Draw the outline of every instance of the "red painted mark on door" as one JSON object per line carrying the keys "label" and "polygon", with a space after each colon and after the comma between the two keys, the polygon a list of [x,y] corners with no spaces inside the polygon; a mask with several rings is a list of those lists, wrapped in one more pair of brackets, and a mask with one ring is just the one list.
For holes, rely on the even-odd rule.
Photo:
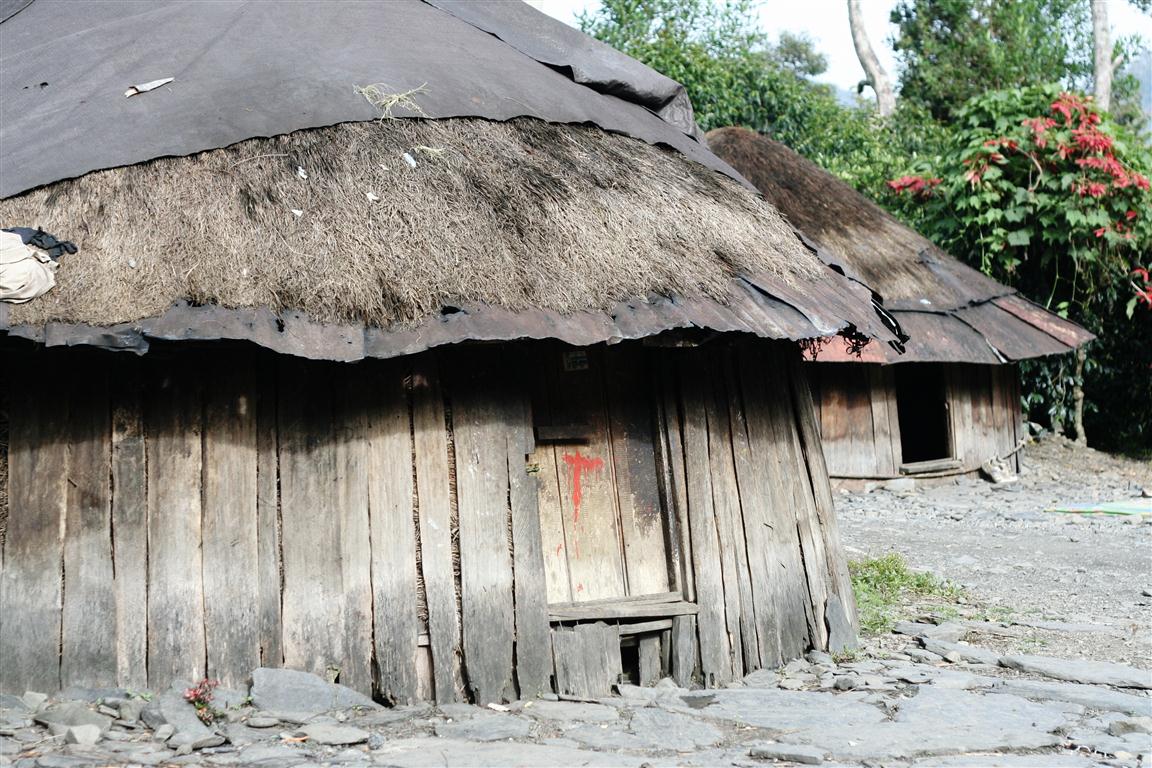
{"label": "red painted mark on door", "polygon": [[571,471],[572,495],[574,514],[573,521],[578,524],[582,499],[582,477],[585,473],[599,471],[603,469],[603,459],[583,456],[578,451],[574,454],[564,454],[562,458]]}

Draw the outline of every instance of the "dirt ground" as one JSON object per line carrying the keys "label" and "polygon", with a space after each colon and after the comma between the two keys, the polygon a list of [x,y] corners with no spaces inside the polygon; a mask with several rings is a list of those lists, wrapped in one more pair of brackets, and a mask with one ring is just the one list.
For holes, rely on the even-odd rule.
{"label": "dirt ground", "polygon": [[1045,511],[1060,503],[1133,499],[1152,492],[1152,463],[1111,456],[1053,436],[1024,447],[1019,481],[1001,486],[970,478],[910,491],[874,490],[868,493],[840,493],[837,501],[842,537],[851,559],[900,552],[913,568],[929,571],[964,586],[972,604],[953,607],[963,616],[1012,623],[1014,635],[981,637],[981,644],[1003,652],[1022,652],[1123,662],[1145,667],[1152,665],[1152,499],[1147,499],[1150,513],[1136,516],[1082,515]]}

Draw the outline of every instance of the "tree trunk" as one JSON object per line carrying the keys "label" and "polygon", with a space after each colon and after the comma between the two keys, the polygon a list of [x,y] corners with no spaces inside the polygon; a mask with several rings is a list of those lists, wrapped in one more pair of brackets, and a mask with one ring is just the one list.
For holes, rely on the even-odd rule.
{"label": "tree trunk", "polygon": [[1097,107],[1104,112],[1110,110],[1113,74],[1112,47],[1108,22],[1107,0],[1092,0],[1091,5],[1094,47],[1094,95]]}
{"label": "tree trunk", "polygon": [[859,60],[876,95],[879,115],[884,116],[891,115],[895,108],[895,98],[888,75],[880,63],[872,47],[863,24],[860,7],[860,0],[847,0],[849,19],[854,46]]}
{"label": "tree trunk", "polygon": [[1087,445],[1087,439],[1083,421],[1084,407],[1084,401],[1083,378],[1086,359],[1086,348],[1082,346],[1076,350],[1076,360],[1073,385],[1073,428],[1075,432],[1075,443],[1082,445]]}

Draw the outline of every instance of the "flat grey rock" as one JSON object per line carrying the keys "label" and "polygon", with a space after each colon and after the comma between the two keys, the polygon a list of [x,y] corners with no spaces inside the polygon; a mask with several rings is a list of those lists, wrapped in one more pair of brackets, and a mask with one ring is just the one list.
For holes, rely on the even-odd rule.
{"label": "flat grey rock", "polygon": [[663,748],[653,744],[650,739],[621,730],[617,727],[606,728],[595,724],[585,723],[569,729],[565,730],[565,740],[570,740],[576,747],[586,747],[597,750],[618,752],[622,750],[648,752]]}
{"label": "flat grey rock", "polygon": [[775,688],[778,683],[778,676],[775,671],[766,669],[760,669],[752,672],[744,676],[743,681],[746,686],[761,688]]}
{"label": "flat grey rock", "polygon": [[340,746],[356,744],[366,742],[369,736],[368,732],[359,728],[349,726],[326,724],[322,723],[305,725],[297,731],[297,735],[306,736],[310,743],[332,746]]}
{"label": "flat grey rock", "polygon": [[69,727],[83,725],[95,725],[103,732],[107,731],[113,719],[93,711],[84,703],[77,701],[68,701],[48,706],[34,715],[32,719],[36,722],[47,727],[57,726],[62,728],[61,733]]}
{"label": "flat grey rock", "polygon": [[711,691],[696,698],[707,699],[708,703],[700,708],[691,707],[686,704],[678,706],[663,703],[659,705],[686,714],[776,730],[834,729],[840,727],[864,727],[878,724],[886,720],[885,714],[878,708],[862,702],[862,696],[854,692],[836,694],[828,692],[788,691],[780,689],[763,689],[743,688]]}
{"label": "flat grey rock", "polygon": [[261,765],[276,766],[294,763],[305,756],[299,749],[285,745],[256,745],[243,749],[239,754],[239,759],[245,765]]}
{"label": "flat grey rock", "polygon": [[435,729],[436,735],[445,738],[485,742],[530,737],[533,732],[534,722],[523,717],[509,715],[501,716],[480,717],[460,721],[436,724]]}
{"label": "flat grey rock", "polygon": [[1038,754],[987,754],[941,757],[918,760],[913,764],[915,768],[1099,768],[1102,763],[1085,755],[1061,751]]}
{"label": "flat grey rock", "polygon": [[334,710],[358,708],[375,710],[383,708],[369,698],[350,688],[328,682],[319,676],[295,670],[276,668],[259,668],[253,671],[251,693],[252,701],[257,708],[282,714],[291,713],[301,717],[305,720],[312,716]]}
{"label": "flat grey rock", "polygon": [[277,718],[266,716],[254,716],[249,718],[245,721],[245,725],[251,728],[260,729],[273,728],[281,723]]}
{"label": "flat grey rock", "polygon": [[1032,699],[1069,702],[1079,704],[1091,709],[1118,712],[1131,715],[1144,716],[1152,715],[1152,698],[1125,693],[1095,686],[1071,683],[1025,680],[1002,680],[988,691],[992,693],[1006,693]]}
{"label": "flat grey rock", "polygon": [[173,726],[174,732],[169,741],[171,746],[176,747],[186,744],[192,745],[193,750],[223,743],[224,739],[215,730],[201,721],[194,706],[185,699],[182,692],[187,686],[182,683],[175,683],[172,688],[157,696],[145,706],[141,713],[141,718],[149,727],[156,729],[165,724]]}
{"label": "flat grey rock", "polygon": [[1078,660],[1026,655],[1006,656],[1000,661],[1003,666],[1029,673],[1066,681],[1085,684],[1107,685],[1130,688],[1152,689],[1152,671],[1139,669],[1129,666],[1110,662]]}
{"label": "flat grey rock", "polygon": [[826,599],[825,613],[824,617],[828,632],[827,650],[832,653],[839,653],[859,647],[859,640],[839,596],[832,594]]}
{"label": "flat grey rock", "polygon": [[652,757],[615,752],[600,752],[557,745],[493,742],[477,743],[449,739],[427,738],[412,738],[392,741],[383,749],[374,753],[377,763],[398,768],[566,768],[570,766],[587,766],[591,768],[636,768],[651,761]]}
{"label": "flat grey rock", "polygon": [[920,639],[924,649],[950,660],[954,659],[969,663],[996,666],[1000,663],[1001,658],[998,653],[976,646],[924,637]]}
{"label": "flat grey rock", "polygon": [[820,748],[802,745],[774,743],[753,745],[750,749],[749,754],[753,759],[762,760],[774,760],[813,765],[820,765],[827,757],[827,753]]}
{"label": "flat grey rock", "polygon": [[1068,725],[1069,715],[1058,709],[1011,696],[984,696],[964,691],[941,689],[924,686],[915,697],[899,700],[899,708],[889,720],[879,708],[865,704],[820,706],[821,700],[847,699],[852,693],[835,696],[820,694],[783,694],[794,698],[813,697],[809,706],[798,701],[786,710],[760,713],[746,719],[752,724],[788,731],[789,742],[806,744],[826,750],[833,760],[856,761],[879,761],[964,753],[1043,749],[1061,744],[1061,736],[1055,731]]}
{"label": "flat grey rock", "polygon": [[691,716],[658,708],[649,707],[636,710],[633,715],[628,727],[630,733],[645,740],[655,748],[685,752],[718,744],[724,739],[720,730],[711,724]]}
{"label": "flat grey rock", "polygon": [[970,629],[963,624],[947,621],[940,624],[902,621],[896,623],[893,628],[893,633],[917,637],[923,637],[950,642],[957,642],[964,639]]}
{"label": "flat grey rock", "polygon": [[30,711],[35,712],[49,700],[48,695],[40,692],[26,691],[18,700]]}
{"label": "flat grey rock", "polygon": [[89,688],[77,686],[70,686],[59,693],[55,698],[62,701],[82,701],[90,703],[96,703],[106,699],[125,699],[130,697],[130,693],[127,689],[119,688]]}
{"label": "flat grey rock", "polygon": [[1107,730],[1110,735],[1118,737],[1130,734],[1152,734],[1152,717],[1146,717],[1122,718],[1112,721],[1108,726]]}
{"label": "flat grey rock", "polygon": [[99,726],[95,725],[79,725],[69,727],[65,734],[65,743],[86,746],[91,746],[97,744],[101,738],[101,730]]}
{"label": "flat grey rock", "polygon": [[601,704],[563,701],[537,701],[532,707],[524,709],[524,714],[540,719],[565,722],[611,722],[619,719],[618,709]]}

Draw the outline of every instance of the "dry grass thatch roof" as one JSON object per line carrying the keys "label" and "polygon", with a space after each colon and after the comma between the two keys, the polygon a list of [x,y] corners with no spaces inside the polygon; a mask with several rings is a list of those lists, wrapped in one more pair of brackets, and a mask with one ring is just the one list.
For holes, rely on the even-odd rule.
{"label": "dry grass thatch roof", "polygon": [[[801,232],[815,243],[822,259],[877,291],[911,337],[903,354],[897,357],[878,345],[872,351],[876,361],[899,362],[918,361],[996,363],[1066,352],[1093,338],[1087,331],[1024,300],[1012,289],[959,262],[839,179],[780,143],[744,128],[722,128],[707,133],[709,148],[753,183]],[[839,358],[848,361],[860,358],[847,354]]]}
{"label": "dry grass thatch roof", "polygon": [[905,225],[844,182],[781,143],[744,128],[720,128],[707,134],[708,147],[752,182],[800,231],[817,243],[826,261],[840,265],[881,294],[888,308],[924,307],[923,298],[935,309],[953,309],[996,296],[1010,294],[1013,290],[958,262],[913,229]]}
{"label": "dry grass thatch roof", "polygon": [[0,201],[0,220],[6,225],[32,225],[76,242],[80,251],[62,261],[56,289],[35,301],[9,308],[11,326],[57,321],[105,326],[156,316],[180,300],[232,308],[263,307],[298,310],[319,321],[387,326],[414,321],[465,302],[518,310],[539,308],[564,312],[607,308],[617,301],[657,293],[724,300],[734,274],[770,274],[798,286],[824,281],[827,271],[798,240],[777,212],[733,181],[672,151],[597,129],[518,119],[503,123],[463,118],[443,120],[391,120],[347,124],[242,142],[223,149],[92,173]]}

